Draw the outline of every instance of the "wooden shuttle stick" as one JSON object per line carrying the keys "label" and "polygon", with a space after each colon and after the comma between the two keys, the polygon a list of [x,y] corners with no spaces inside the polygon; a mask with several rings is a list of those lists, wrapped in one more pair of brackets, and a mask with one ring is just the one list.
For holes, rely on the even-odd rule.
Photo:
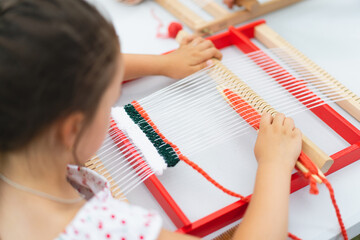
{"label": "wooden shuttle stick", "polygon": [[287,57],[291,58],[293,62],[294,61],[300,66],[302,71],[304,71],[322,84],[326,84],[328,88],[336,90],[337,89],[344,89],[345,93],[351,98],[335,102],[352,116],[360,122],[360,98],[357,96],[334,78],[328,73],[317,65],[294,47],[273,30],[266,24],[262,24],[255,27],[255,38],[258,40],[268,48],[282,48]]}
{"label": "wooden shuttle stick", "polygon": [[[216,59],[212,59],[215,63],[213,70],[213,74],[217,74],[222,76],[226,76],[226,80],[222,81],[217,79],[220,86],[230,86],[231,90],[235,92],[240,96],[247,102],[260,114],[264,112],[268,112],[274,115],[278,112],[274,109],[263,99],[244,82],[219,61]],[[326,172],[330,168],[334,161],[309,139],[303,135],[302,140],[302,149],[305,154],[311,159],[322,172]],[[179,41],[188,34],[184,31],[180,31],[177,36],[175,40]]]}

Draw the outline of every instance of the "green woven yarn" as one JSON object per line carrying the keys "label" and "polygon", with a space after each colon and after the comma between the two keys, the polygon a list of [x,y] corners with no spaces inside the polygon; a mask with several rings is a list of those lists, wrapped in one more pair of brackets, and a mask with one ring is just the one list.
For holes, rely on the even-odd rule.
{"label": "green woven yarn", "polygon": [[134,121],[145,134],[153,145],[156,148],[158,153],[163,157],[168,167],[172,167],[176,165],[179,161],[180,160],[174,149],[169,144],[165,143],[152,127],[141,115],[135,108],[132,104],[128,104],[124,106],[124,108],[129,117]]}

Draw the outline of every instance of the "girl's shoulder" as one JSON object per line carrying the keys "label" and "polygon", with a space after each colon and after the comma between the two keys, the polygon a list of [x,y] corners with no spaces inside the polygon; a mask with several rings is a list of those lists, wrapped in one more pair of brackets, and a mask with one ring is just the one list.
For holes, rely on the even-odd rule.
{"label": "girl's shoulder", "polygon": [[106,180],[95,172],[86,168],[69,166],[68,170],[69,174],[68,176],[69,180],[78,191],[83,194],[89,199],[85,205],[80,210],[72,221],[58,237],[57,239],[115,239],[126,240],[133,239],[146,240],[157,239],[161,229],[162,221],[159,215],[155,212],[149,211],[139,207],[131,205],[125,202],[114,199],[111,194]]}

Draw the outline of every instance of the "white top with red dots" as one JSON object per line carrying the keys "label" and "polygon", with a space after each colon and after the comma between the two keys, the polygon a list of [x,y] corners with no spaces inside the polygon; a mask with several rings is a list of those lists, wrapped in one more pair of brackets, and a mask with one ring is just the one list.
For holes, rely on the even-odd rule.
{"label": "white top with red dots", "polygon": [[105,178],[97,173],[87,168],[70,165],[68,167],[68,178],[70,182],[88,201],[79,211],[72,221],[56,239],[59,240],[69,240],[94,239],[99,240],[103,239],[130,240],[156,240],[161,230],[162,223],[162,219],[156,212],[152,212],[136,206],[114,199],[111,194],[109,189],[109,185]]}

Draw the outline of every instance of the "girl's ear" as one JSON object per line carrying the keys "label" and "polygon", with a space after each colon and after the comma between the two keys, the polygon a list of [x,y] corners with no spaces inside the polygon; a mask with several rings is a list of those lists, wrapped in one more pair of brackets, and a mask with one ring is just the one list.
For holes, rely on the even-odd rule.
{"label": "girl's ear", "polygon": [[84,114],[79,112],[75,112],[60,121],[58,126],[59,126],[57,130],[60,143],[67,149],[72,149],[75,144],[75,142],[79,135],[81,130],[84,123],[84,118],[85,120]]}

